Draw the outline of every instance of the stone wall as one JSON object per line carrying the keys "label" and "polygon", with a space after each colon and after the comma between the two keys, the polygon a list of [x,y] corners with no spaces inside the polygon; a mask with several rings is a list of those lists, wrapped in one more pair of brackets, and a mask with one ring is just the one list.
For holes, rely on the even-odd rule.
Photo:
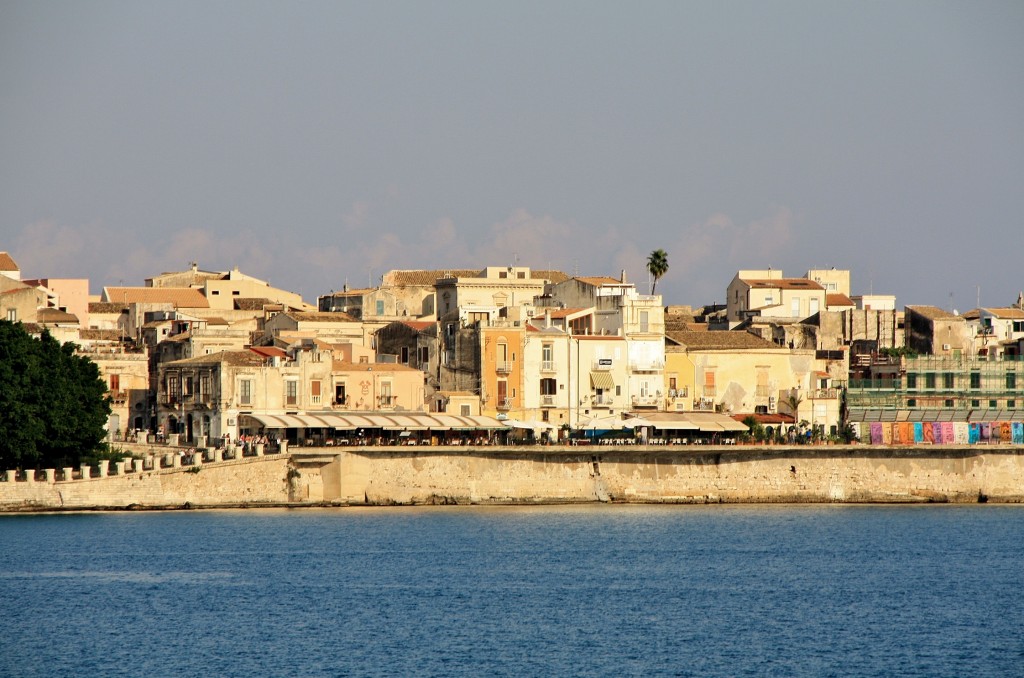
{"label": "stone wall", "polygon": [[338,453],[335,462],[324,465],[318,478],[323,499],[359,503],[526,503],[612,501],[672,503],[769,502],[928,502],[1024,501],[1024,451],[1020,447],[900,449],[896,448],[828,447],[687,449],[642,448],[596,449],[592,452],[494,449],[443,451],[352,450]]}
{"label": "stone wall", "polygon": [[652,448],[636,447],[582,449],[551,447],[525,448],[305,448],[282,454],[205,462],[194,466],[140,469],[124,463],[85,480],[56,480],[64,474],[49,471],[29,480],[9,472],[0,484],[0,511],[145,507],[300,505],[331,503],[372,504],[501,504],[617,501],[650,503],[785,502],[1024,502],[1024,448],[1011,446],[899,448],[829,446],[825,447]]}

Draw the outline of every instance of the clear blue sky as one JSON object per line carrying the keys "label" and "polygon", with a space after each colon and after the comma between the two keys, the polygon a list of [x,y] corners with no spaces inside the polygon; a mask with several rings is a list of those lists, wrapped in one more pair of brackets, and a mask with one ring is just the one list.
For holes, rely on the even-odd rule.
{"label": "clear blue sky", "polygon": [[795,276],[817,267],[851,268],[853,293],[895,293],[899,304],[975,307],[1012,303],[1021,289],[1024,198],[1024,3],[975,1],[483,2],[93,2],[0,1],[0,250],[10,250],[29,277],[90,277],[94,293],[105,284],[140,284],[145,277],[196,261],[205,269],[239,268],[312,299],[344,284],[362,286],[392,268],[437,268],[519,264],[586,275],[626,273],[646,291],[645,257],[654,248],[667,249],[671,270],[658,286],[668,304],[720,302],[736,269],[773,267]]}

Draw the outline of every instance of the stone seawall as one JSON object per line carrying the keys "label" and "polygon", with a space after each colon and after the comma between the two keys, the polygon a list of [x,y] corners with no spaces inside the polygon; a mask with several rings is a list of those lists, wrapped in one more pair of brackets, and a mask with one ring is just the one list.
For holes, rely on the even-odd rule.
{"label": "stone seawall", "polygon": [[390,447],[293,449],[290,453],[212,462],[192,466],[146,470],[119,467],[114,474],[82,480],[55,480],[53,473],[31,481],[9,478],[0,484],[0,511],[239,506],[350,504],[491,504],[613,502],[660,503],[767,503],[790,502],[836,503],[977,502],[1024,502],[1024,447],[938,447],[906,449],[858,446],[829,447],[725,447],[717,448],[611,447],[461,448]]}
{"label": "stone seawall", "polygon": [[538,448],[526,450],[487,448],[472,450],[355,450],[337,453],[337,461],[324,466],[318,483],[324,500],[338,499],[352,503],[529,503],[615,501],[653,503],[902,502],[1024,502],[1024,448],[907,448],[833,447],[647,448],[638,447],[578,449]]}

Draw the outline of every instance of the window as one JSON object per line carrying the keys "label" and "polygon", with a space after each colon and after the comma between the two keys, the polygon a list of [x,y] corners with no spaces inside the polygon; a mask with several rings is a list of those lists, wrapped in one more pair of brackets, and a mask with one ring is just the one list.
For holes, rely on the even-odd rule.
{"label": "window", "polygon": [[917,403],[916,404],[916,399],[908,399],[907,402],[907,406],[911,408],[916,407]]}
{"label": "window", "polygon": [[321,380],[312,380],[310,383],[310,388],[311,402],[314,404],[319,404],[321,401]]}
{"label": "window", "polygon": [[545,343],[542,347],[542,369],[547,370],[551,370],[554,368],[553,363],[553,344]]}
{"label": "window", "polygon": [[980,401],[976,399],[972,399],[974,400],[971,400],[971,406],[972,408],[976,408],[980,407]]}
{"label": "window", "polygon": [[994,400],[989,400],[989,407],[990,409],[994,409],[998,407],[997,401],[993,399]]}
{"label": "window", "polygon": [[981,377],[980,372],[972,372],[970,375],[970,389],[981,389]]}
{"label": "window", "polygon": [[402,364],[409,364],[409,348],[404,346],[401,349],[401,360]]}
{"label": "window", "polygon": [[1024,321],[1012,321],[1012,331],[1015,333],[1024,332]]}
{"label": "window", "polygon": [[540,394],[543,396],[554,396],[557,392],[557,380],[553,378],[542,378],[540,381]]}
{"label": "window", "polygon": [[376,315],[380,316],[384,315],[385,307],[384,300],[377,300],[375,305],[376,311]]}
{"label": "window", "polygon": [[211,390],[210,375],[201,375],[199,385],[199,394],[202,398],[203,396],[208,397],[211,395]]}
{"label": "window", "polygon": [[944,388],[949,389],[954,388],[954,377],[953,373],[943,373],[943,384]]}
{"label": "window", "polygon": [[925,373],[925,388],[930,389],[934,389],[936,386],[936,375],[933,373]]}
{"label": "window", "polygon": [[252,405],[252,381],[247,379],[240,381],[239,387],[239,401],[241,405]]}
{"label": "window", "polygon": [[380,402],[382,406],[390,406],[394,404],[394,399],[392,393],[392,382],[388,381],[385,381],[380,384]]}
{"label": "window", "polygon": [[109,390],[115,393],[120,391],[119,376],[121,375],[115,374],[111,374],[109,378],[110,382]]}
{"label": "window", "polygon": [[167,392],[168,396],[173,397],[177,397],[180,395],[179,388],[179,381],[177,376],[167,376]]}
{"label": "window", "polygon": [[951,399],[947,399],[945,400],[944,401],[944,407],[950,408],[954,407],[954,401]]}
{"label": "window", "polygon": [[1016,374],[1014,373],[1006,373],[1006,389],[1016,389],[1017,385]]}
{"label": "window", "polygon": [[907,373],[906,378],[906,385],[908,389],[917,389],[917,373]]}
{"label": "window", "polygon": [[819,307],[820,301],[816,298],[812,298],[809,303],[810,303],[809,311],[810,309],[810,315],[813,315],[819,312]]}
{"label": "window", "polygon": [[183,387],[184,385],[183,394],[185,397],[193,395],[193,387],[194,385],[192,376],[188,376],[184,378]]}
{"label": "window", "polygon": [[339,383],[335,385],[335,405],[343,405],[347,404],[346,387],[345,383]]}
{"label": "window", "polygon": [[800,317],[800,302],[799,298],[793,298],[791,301],[791,317]]}
{"label": "window", "polygon": [[1007,405],[1006,405],[1008,409],[1015,409],[1016,407],[1016,401],[1014,400],[1007,400]]}
{"label": "window", "polygon": [[640,322],[640,332],[645,333],[649,331],[649,312],[645,311],[641,311],[639,314]]}
{"label": "window", "polygon": [[285,381],[285,397],[286,405],[290,405],[293,406],[298,404],[298,382],[294,380]]}
{"label": "window", "polygon": [[617,396],[621,396],[621,385],[616,384],[615,389],[615,395]]}
{"label": "window", "polygon": [[7,320],[10,322],[17,322],[17,309],[11,308],[7,310]]}
{"label": "window", "polygon": [[460,412],[461,416],[471,416],[471,406],[467,404],[462,404],[460,407]]}

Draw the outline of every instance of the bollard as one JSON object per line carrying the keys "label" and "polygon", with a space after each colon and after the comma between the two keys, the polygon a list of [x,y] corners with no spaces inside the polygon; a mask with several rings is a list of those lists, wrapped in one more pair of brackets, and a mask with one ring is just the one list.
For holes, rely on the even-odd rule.
{"label": "bollard", "polygon": [[219,449],[214,449],[213,458],[213,462],[219,462],[223,461],[223,450]]}
{"label": "bollard", "polygon": [[46,484],[53,484],[55,481],[55,469],[49,468],[51,469],[44,469],[45,479]]}
{"label": "bollard", "polygon": [[100,460],[98,465],[99,467],[99,477],[102,478],[109,476],[109,460]]}
{"label": "bollard", "polygon": [[91,478],[91,467],[87,464],[80,464],[81,476],[83,480]]}
{"label": "bollard", "polygon": [[257,443],[255,446],[255,456],[263,456],[264,454],[264,444],[262,443]]}
{"label": "bollard", "polygon": [[115,475],[121,476],[125,474],[125,468],[126,464],[125,461],[119,461],[115,463]]}
{"label": "bollard", "polygon": [[73,480],[73,467],[63,467],[62,470],[63,475],[62,478],[65,482]]}
{"label": "bollard", "polygon": [[31,483],[35,482],[35,469],[25,469],[25,480],[27,483]]}
{"label": "bollard", "polygon": [[288,448],[288,441],[283,439],[279,442],[280,448],[280,450],[279,450],[281,454],[287,454]]}

